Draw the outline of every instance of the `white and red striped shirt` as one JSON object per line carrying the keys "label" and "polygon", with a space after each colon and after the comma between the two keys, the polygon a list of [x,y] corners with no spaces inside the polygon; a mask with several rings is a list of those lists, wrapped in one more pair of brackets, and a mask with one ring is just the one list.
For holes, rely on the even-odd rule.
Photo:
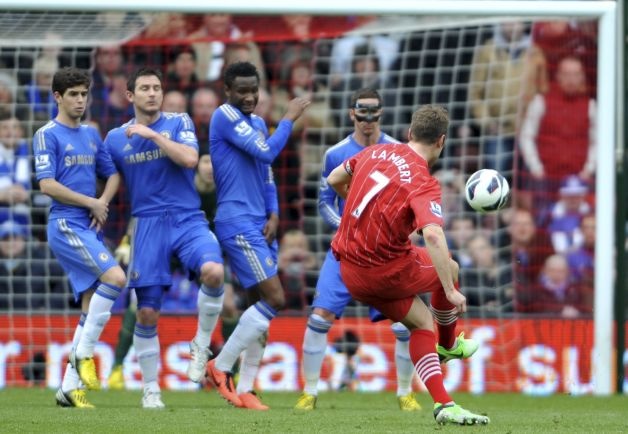
{"label": "white and red striped shirt", "polygon": [[337,258],[359,266],[372,267],[384,264],[391,260],[401,256],[412,247],[408,237],[413,232],[432,224],[443,226],[441,202],[441,190],[438,181],[430,175],[427,162],[407,145],[396,145],[384,144],[370,147],[343,162],[346,171],[352,175],[343,217],[339,228],[332,242],[332,249]]}

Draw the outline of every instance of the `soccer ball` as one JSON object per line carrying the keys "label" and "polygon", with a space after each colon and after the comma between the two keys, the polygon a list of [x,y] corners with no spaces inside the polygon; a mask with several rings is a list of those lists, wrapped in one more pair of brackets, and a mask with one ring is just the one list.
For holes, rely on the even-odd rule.
{"label": "soccer ball", "polygon": [[499,210],[504,207],[508,200],[510,195],[510,188],[508,182],[498,171],[491,169],[481,169],[472,174],[467,181],[465,187],[465,194],[467,202],[473,209],[483,214],[489,212]]}

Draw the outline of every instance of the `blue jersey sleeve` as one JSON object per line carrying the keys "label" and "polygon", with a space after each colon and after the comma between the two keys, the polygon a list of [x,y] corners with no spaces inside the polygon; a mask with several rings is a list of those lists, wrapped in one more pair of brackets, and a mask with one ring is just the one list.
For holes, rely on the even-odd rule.
{"label": "blue jersey sleeve", "polygon": [[341,217],[339,213],[337,203],[338,197],[334,189],[329,186],[327,182],[327,177],[337,165],[332,157],[330,153],[326,153],[321,175],[318,204],[320,215],[327,224],[335,229],[339,227]]}
{"label": "blue jersey sleeve", "polygon": [[176,136],[171,139],[174,141],[195,148],[198,152],[199,147],[194,125],[191,119],[187,113],[183,113],[178,115],[180,119],[180,123],[176,132]]}
{"label": "blue jersey sleeve", "polygon": [[274,177],[272,169],[270,165],[267,166],[268,171],[268,175],[266,179],[265,188],[265,199],[267,216],[272,213],[279,214],[279,209],[277,191],[276,185],[274,181]]}
{"label": "blue jersey sleeve", "polygon": [[270,164],[277,156],[285,146],[292,130],[292,122],[289,120],[281,120],[272,136],[267,138],[258,131],[253,128],[246,119],[241,116],[230,106],[225,104],[218,108],[216,118],[212,122],[218,121],[217,127],[220,135],[230,144],[263,162]]}
{"label": "blue jersey sleeve", "polygon": [[56,154],[57,141],[52,134],[47,134],[45,127],[43,127],[35,133],[33,140],[33,148],[35,163],[36,177],[37,181],[48,178],[56,178],[57,159]]}
{"label": "blue jersey sleeve", "polygon": [[94,142],[97,144],[96,161],[96,172],[98,177],[106,179],[118,172],[107,149],[101,139],[98,133],[95,129],[91,130],[90,128],[90,133],[92,134]]}

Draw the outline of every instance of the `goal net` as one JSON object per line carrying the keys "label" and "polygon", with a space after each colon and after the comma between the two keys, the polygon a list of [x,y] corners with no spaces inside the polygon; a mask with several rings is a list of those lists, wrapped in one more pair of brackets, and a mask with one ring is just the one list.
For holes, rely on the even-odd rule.
{"label": "goal net", "polygon": [[[461,287],[468,299],[469,311],[459,323],[459,330],[482,342],[481,350],[469,362],[451,363],[445,368],[447,388],[478,393],[489,391],[520,391],[533,394],[561,392],[586,393],[593,391],[592,346],[594,333],[593,310],[596,291],[594,247],[597,205],[610,199],[597,197],[599,149],[597,126],[599,13],[544,17],[501,15],[487,9],[485,14],[378,15],[236,15],[188,13],[3,12],[0,55],[0,135],[4,186],[19,183],[18,164],[8,163],[28,156],[32,133],[55,114],[49,94],[50,75],[66,64],[91,70],[94,81],[88,119],[103,133],[129,119],[133,112],[124,98],[125,75],[144,64],[162,70],[169,111],[187,110],[195,121],[202,153],[207,153],[207,117],[224,98],[220,73],[226,64],[241,59],[257,64],[263,85],[258,112],[272,126],[279,122],[291,97],[307,95],[313,102],[273,166],[281,210],[280,237],[282,248],[305,237],[305,248],[283,264],[279,272],[287,294],[288,308],[274,323],[257,386],[264,390],[297,390],[302,386],[299,368],[302,338],[318,274],[334,232],[318,213],[318,191],[325,152],[353,131],[348,113],[351,94],[361,87],[375,87],[383,97],[382,130],[404,142],[412,113],[421,104],[441,104],[450,112],[451,124],[444,153],[433,171],[443,188],[443,211],[452,254],[461,265]],[[47,248],[45,224],[49,202],[31,179],[23,182],[29,199],[4,201],[7,219],[20,226],[0,225],[0,387],[39,384],[57,388],[80,313],[62,271]],[[367,307],[352,302],[331,330],[321,389],[385,390],[394,388],[394,337],[388,324],[369,322]],[[175,283],[167,295],[159,328],[162,347],[161,383],[174,390],[195,388],[185,377],[187,343],[195,331],[196,283],[175,269]],[[485,216],[472,211],[464,201],[464,182],[479,168],[493,168],[505,174],[513,190],[509,208]],[[98,368],[104,384],[111,368],[126,296],[121,298],[97,348]],[[105,239],[113,251],[126,231],[130,211],[123,188],[112,204]],[[124,360],[127,387],[140,388],[139,368],[132,349]],[[568,80],[577,81],[573,94],[563,88]],[[236,302],[242,307],[244,294],[236,285]]]}

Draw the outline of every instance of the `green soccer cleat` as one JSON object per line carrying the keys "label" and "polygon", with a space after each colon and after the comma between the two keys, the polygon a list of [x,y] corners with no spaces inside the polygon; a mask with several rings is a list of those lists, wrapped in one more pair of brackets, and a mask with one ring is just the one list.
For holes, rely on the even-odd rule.
{"label": "green soccer cleat", "polygon": [[456,359],[466,359],[472,356],[477,350],[479,346],[478,342],[471,339],[464,339],[464,332],[461,332],[456,339],[456,344],[454,348],[449,351],[437,343],[436,349],[441,363],[446,363],[451,360]]}
{"label": "green soccer cleat", "polygon": [[85,409],[92,409],[95,407],[87,401],[86,396],[85,390],[79,389],[75,389],[70,391],[66,393],[62,391],[63,390],[59,388],[55,396],[56,404],[62,407],[73,407]]}
{"label": "green soccer cleat", "polygon": [[295,410],[304,411],[311,411],[315,409],[316,405],[317,397],[304,392],[300,397],[297,402],[294,408]]}
{"label": "green soccer cleat", "polygon": [[413,393],[409,393],[403,396],[399,396],[398,399],[399,406],[402,411],[417,411],[421,410],[421,405],[417,402]]}
{"label": "green soccer cleat", "polygon": [[434,416],[437,423],[441,425],[449,424],[468,425],[482,424],[486,425],[491,421],[487,416],[475,414],[467,410],[456,404],[450,404],[446,405],[435,403],[434,406]]}
{"label": "green soccer cleat", "polygon": [[123,371],[123,365],[118,365],[112,369],[112,371],[108,379],[108,390],[121,390],[125,389],[125,381]]}

